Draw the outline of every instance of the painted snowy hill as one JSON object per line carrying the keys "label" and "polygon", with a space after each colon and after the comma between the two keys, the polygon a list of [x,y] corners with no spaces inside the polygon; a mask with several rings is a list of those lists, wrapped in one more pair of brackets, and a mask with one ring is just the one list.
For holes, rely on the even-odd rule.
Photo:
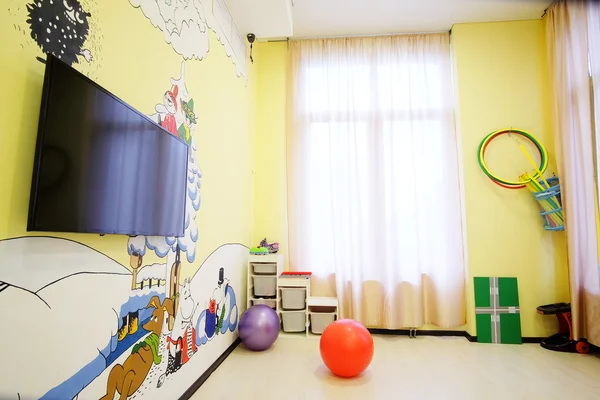
{"label": "painted snowy hill", "polygon": [[[82,244],[59,238],[29,237],[0,241],[0,297],[3,301],[0,313],[3,328],[0,332],[1,351],[0,376],[14,377],[0,385],[0,399],[44,399],[101,398],[105,393],[108,373],[115,364],[122,362],[131,352],[131,348],[149,333],[142,328],[153,310],[147,305],[152,296],[165,297],[165,285],[132,290],[132,275],[129,270],[112,259]],[[166,372],[168,354],[163,354],[163,363],[154,367],[154,377],[149,377],[140,390],[151,385],[155,388],[146,394],[159,397],[174,393],[183,386],[187,388],[235,339],[239,305],[244,304],[244,299],[236,298],[235,293],[245,293],[243,288],[247,248],[241,245],[224,245],[215,250],[198,269],[189,282],[189,297],[194,312],[192,317],[186,317],[195,330],[194,342],[202,350],[203,356],[190,357],[191,368],[181,368],[181,372],[168,376],[162,388],[156,391],[156,379]],[[215,299],[221,310],[226,308],[226,320],[218,334],[208,337],[207,313]],[[138,281],[164,275],[167,269],[165,264],[152,264],[141,270]],[[161,352],[169,353],[165,341],[170,333],[165,327],[159,348]],[[175,327],[180,326],[177,314]],[[223,273],[225,284],[221,283]],[[123,328],[127,336],[122,336]],[[182,296],[180,307],[184,304]]]}
{"label": "painted snowy hill", "polygon": [[7,268],[0,268],[0,281],[34,292],[57,280],[73,274],[84,273],[99,273],[130,274],[128,269],[98,251],[74,241],[60,238],[42,237],[24,237],[0,240],[0,250],[1,264]]}
{"label": "painted snowy hill", "polygon": [[[11,381],[4,381],[0,388],[0,398],[39,398],[50,389],[67,380],[83,367],[99,357],[100,350],[105,348],[118,329],[118,320],[115,312],[128,300],[131,283],[131,274],[127,269],[110,258],[84,245],[64,239],[41,237],[29,237],[0,241],[0,280],[9,285],[0,294],[3,305],[0,309],[0,318],[3,328],[0,332],[0,342],[3,346],[0,376],[12,376]],[[23,372],[15,374],[15,370]]]}

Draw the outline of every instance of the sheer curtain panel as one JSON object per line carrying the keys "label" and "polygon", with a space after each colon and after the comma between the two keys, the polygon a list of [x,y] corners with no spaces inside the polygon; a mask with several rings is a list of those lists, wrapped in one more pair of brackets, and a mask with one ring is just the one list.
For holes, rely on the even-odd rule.
{"label": "sheer curtain panel", "polygon": [[[598,265],[598,238],[596,220],[597,209],[595,195],[593,134],[594,130],[594,113],[590,83],[593,78],[600,79],[600,58],[598,54],[600,43],[599,11],[597,2],[573,1],[558,1],[548,11],[546,23],[551,93],[552,97],[554,132],[558,171],[562,181],[561,186],[567,240],[573,332],[575,339],[586,338],[593,344],[600,345],[600,281]],[[593,80],[596,86],[600,81]]]}
{"label": "sheer curtain panel", "polygon": [[465,323],[465,276],[457,143],[455,129],[449,34],[444,34],[411,35],[291,41],[289,46],[288,119],[287,155],[288,163],[288,199],[290,263],[293,269],[313,271],[316,294],[336,294],[339,300],[341,316],[353,318],[370,327],[394,329],[432,324],[442,327],[458,327]]}

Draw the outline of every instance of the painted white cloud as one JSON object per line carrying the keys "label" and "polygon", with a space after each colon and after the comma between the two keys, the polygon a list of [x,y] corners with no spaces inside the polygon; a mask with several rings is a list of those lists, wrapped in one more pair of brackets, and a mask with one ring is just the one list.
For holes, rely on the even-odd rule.
{"label": "painted white cloud", "polygon": [[[197,124],[194,124],[191,129],[191,142],[188,154],[186,198],[185,223],[185,232],[183,237],[140,236],[128,239],[128,249],[129,253],[136,252],[143,256],[148,248],[161,258],[167,256],[170,251],[176,251],[177,245],[186,256],[189,263],[194,262],[196,254],[196,244],[199,235],[196,220],[196,214],[200,207],[201,199],[200,191],[201,185],[200,181],[202,176],[200,169],[197,162],[196,153],[197,148],[195,143],[194,134]],[[182,63],[179,79],[171,78],[171,86],[178,86],[178,97],[182,100],[188,102],[190,98],[185,81],[185,62]],[[157,114],[149,116],[154,120],[158,119]]]}
{"label": "painted white cloud", "polygon": [[209,46],[209,38],[202,4],[196,1],[170,0],[130,0],[130,2],[135,8],[140,8],[146,17],[150,20],[154,27],[160,29],[163,33],[165,41],[171,45],[175,51],[186,59],[203,59],[208,52]]}
{"label": "painted white cloud", "polygon": [[144,236],[137,236],[135,237],[130,237],[128,243],[128,250],[129,254],[136,253],[137,253],[142,256],[146,255],[145,254],[146,248],[146,240]]}
{"label": "painted white cloud", "polygon": [[235,65],[237,75],[247,77],[246,56],[245,42],[239,33],[224,0],[130,0],[131,5],[141,10],[154,26],[162,31],[165,41],[171,45],[175,51],[186,59],[195,59],[202,60],[207,56],[210,42],[208,28],[212,29],[224,47],[227,54]]}
{"label": "painted white cloud", "polygon": [[236,74],[247,78],[246,51],[246,44],[236,27],[233,19],[227,7],[225,0],[195,0],[193,1],[203,3],[206,9],[213,12],[206,12],[207,26],[214,31],[218,39],[224,47],[227,55],[236,66]]}

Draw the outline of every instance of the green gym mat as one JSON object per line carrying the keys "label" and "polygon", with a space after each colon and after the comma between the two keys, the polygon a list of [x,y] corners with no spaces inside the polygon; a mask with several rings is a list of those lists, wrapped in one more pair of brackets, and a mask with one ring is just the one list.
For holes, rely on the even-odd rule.
{"label": "green gym mat", "polygon": [[474,286],[476,317],[477,341],[483,343],[522,344],[521,326],[517,278],[479,277],[474,277]]}

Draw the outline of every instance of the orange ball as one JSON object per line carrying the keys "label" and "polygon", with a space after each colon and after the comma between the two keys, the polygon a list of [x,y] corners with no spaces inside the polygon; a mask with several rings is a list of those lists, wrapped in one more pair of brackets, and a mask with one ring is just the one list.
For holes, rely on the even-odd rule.
{"label": "orange ball", "polygon": [[374,352],[374,345],[372,337],[367,329],[359,322],[349,319],[340,319],[327,326],[322,335],[320,341],[320,351],[322,359],[325,364],[333,374],[340,377],[349,378],[360,375],[370,364],[372,360]]}

